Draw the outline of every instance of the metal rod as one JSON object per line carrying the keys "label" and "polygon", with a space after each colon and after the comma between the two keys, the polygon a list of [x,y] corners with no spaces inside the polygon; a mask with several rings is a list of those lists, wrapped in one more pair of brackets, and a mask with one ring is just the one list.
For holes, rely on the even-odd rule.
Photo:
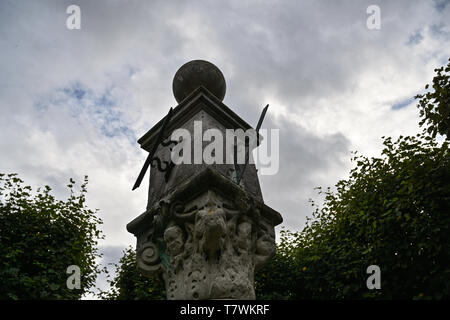
{"label": "metal rod", "polygon": [[[247,145],[245,146],[246,150],[246,153],[245,162],[243,167],[241,171],[239,168],[239,171],[236,176],[236,180],[237,184],[239,184],[242,178],[248,162],[249,160],[249,150]],[[256,128],[257,140],[257,147],[259,144],[259,130],[261,126],[269,106],[269,104],[267,104],[265,108],[263,110],[260,117]]]}
{"label": "metal rod", "polygon": [[150,165],[154,155],[163,137],[164,131],[172,116],[172,112],[173,110],[171,107],[168,113],[164,119],[163,123],[159,131],[157,139],[154,144],[145,162],[135,183],[132,189],[133,190],[134,190],[139,187]]}

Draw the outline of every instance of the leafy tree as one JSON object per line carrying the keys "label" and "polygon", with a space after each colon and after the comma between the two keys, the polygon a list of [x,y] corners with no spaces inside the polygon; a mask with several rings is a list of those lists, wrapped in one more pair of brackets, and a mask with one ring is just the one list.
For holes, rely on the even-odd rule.
{"label": "leafy tree", "polygon": [[[322,208],[318,207],[302,232],[294,233],[287,231],[283,234],[276,258],[262,271],[266,276],[262,282],[262,273],[256,274],[257,292],[259,297],[294,299],[450,299],[450,196],[449,101],[450,94],[449,77],[450,65],[436,70],[438,74],[433,80],[434,92],[418,96],[422,119],[421,126],[425,123],[429,126],[423,133],[415,136],[401,137],[394,142],[389,137],[384,139],[384,147],[381,157],[369,158],[355,154],[353,160],[356,165],[347,179],[337,183],[335,192],[318,190],[326,196]],[[378,265],[381,269],[381,290],[367,290],[366,280],[369,276],[366,271],[369,265]],[[441,144],[434,140],[437,133],[447,135],[447,141]]]}
{"label": "leafy tree", "polygon": [[[422,135],[415,137],[400,137],[394,144],[389,137],[384,140],[383,156],[379,158],[370,158],[355,156],[356,168],[351,171],[349,179],[338,182],[336,194],[327,190],[324,204],[321,210],[317,209],[315,213],[317,220],[307,226],[296,240],[298,260],[306,269],[301,283],[310,297],[339,299],[373,297],[390,299],[431,298],[450,298],[450,240],[450,150],[447,142],[440,146],[430,138]],[[382,271],[383,285],[381,290],[368,291],[365,282],[367,277],[366,268],[370,265],[379,265]]]}
{"label": "leafy tree", "polygon": [[[33,194],[31,186],[24,186],[23,181],[15,174],[0,174],[0,257],[0,299],[78,299],[89,291],[100,271],[95,259],[99,256],[96,249],[97,240],[103,238],[97,226],[101,223],[95,212],[87,208],[85,202],[86,189],[88,181],[86,176],[78,196],[73,189],[74,182],[71,178],[69,184],[70,196],[66,201],[56,200],[51,193],[51,189],[48,185]],[[69,265],[77,265],[81,272],[81,289],[68,289],[66,282],[70,274],[66,274]]]}
{"label": "leafy tree", "polygon": [[256,298],[258,300],[285,300],[292,299],[296,296],[295,287],[293,285],[299,277],[299,264],[295,256],[295,247],[293,241],[298,234],[298,233],[293,234],[289,231],[282,229],[280,233],[281,234],[281,238],[277,246],[275,257],[265,266],[255,273],[254,283]]}
{"label": "leafy tree", "polygon": [[[415,98],[420,99],[418,106],[420,110],[420,114],[423,118],[420,123],[420,125],[427,125],[426,131],[434,137],[438,134],[445,135],[447,139],[450,139],[450,58],[445,70],[443,66],[434,70],[437,74],[433,79],[433,83],[432,87],[434,91],[430,91],[425,94],[418,94]],[[429,89],[429,84],[427,84],[424,89]]]}
{"label": "leafy tree", "polygon": [[100,297],[107,300],[157,300],[166,299],[165,287],[163,281],[160,279],[147,278],[140,274],[137,268],[136,261],[136,253],[134,249],[130,247],[123,251],[123,255],[120,259],[119,264],[114,264],[115,268],[115,275],[112,280],[108,280],[110,287],[109,291],[104,291],[100,293]]}

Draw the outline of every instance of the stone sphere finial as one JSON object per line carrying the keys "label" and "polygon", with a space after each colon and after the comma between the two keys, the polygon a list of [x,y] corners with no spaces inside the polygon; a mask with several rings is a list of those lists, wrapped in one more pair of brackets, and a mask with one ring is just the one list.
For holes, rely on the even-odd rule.
{"label": "stone sphere finial", "polygon": [[205,87],[209,91],[213,94],[221,101],[224,99],[226,88],[226,84],[225,79],[220,69],[210,62],[202,60],[195,60],[188,62],[179,68],[174,77],[173,82],[173,93],[177,102],[179,103],[183,100],[196,89],[201,86]]}

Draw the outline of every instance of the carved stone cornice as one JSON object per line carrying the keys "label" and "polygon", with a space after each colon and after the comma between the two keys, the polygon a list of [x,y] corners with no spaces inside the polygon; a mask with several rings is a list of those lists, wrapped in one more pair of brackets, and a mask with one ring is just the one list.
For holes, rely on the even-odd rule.
{"label": "carved stone cornice", "polygon": [[[213,190],[219,194],[236,202],[244,203],[253,202],[256,207],[260,208],[261,214],[269,220],[275,226],[281,224],[283,220],[280,213],[269,207],[257,198],[253,196],[212,168],[208,167],[204,167],[202,171],[192,178],[186,181],[175,189],[169,194],[162,198],[162,201],[169,202],[176,202],[188,200],[208,190]],[[137,236],[146,226],[153,221],[153,217],[160,207],[159,202],[127,224],[127,230]]]}
{"label": "carved stone cornice", "polygon": [[[201,110],[204,110],[220,122],[227,128],[232,129],[243,129],[244,131],[252,127],[227,106],[224,104],[205,88],[200,86],[178,105],[173,110],[171,122],[167,128],[165,138],[169,137],[173,130],[180,127],[188,120]],[[164,120],[161,120],[139,139],[138,142],[144,150],[150,152],[152,145],[155,141],[158,132]]]}

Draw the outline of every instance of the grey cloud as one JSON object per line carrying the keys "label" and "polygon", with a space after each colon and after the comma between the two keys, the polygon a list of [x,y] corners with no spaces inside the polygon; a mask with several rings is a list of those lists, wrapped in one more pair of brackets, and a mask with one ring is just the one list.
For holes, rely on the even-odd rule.
{"label": "grey cloud", "polygon": [[99,249],[99,253],[102,254],[102,264],[105,266],[112,264],[118,264],[120,259],[121,258],[122,258],[126,249],[125,247],[117,246],[101,246]]}
{"label": "grey cloud", "polygon": [[392,105],[392,109],[394,110],[398,110],[406,107],[412,103],[414,102],[414,98],[406,98],[408,99],[404,99]]}
{"label": "grey cloud", "polygon": [[409,37],[407,44],[412,45],[420,43],[423,39],[424,38],[421,33],[421,31],[417,31]]}
{"label": "grey cloud", "polygon": [[333,187],[340,178],[344,178],[349,167],[350,149],[350,142],[343,134],[339,133],[322,137],[305,129],[287,118],[273,120],[269,119],[265,126],[269,128],[280,128],[280,158],[279,171],[276,175],[260,176],[265,202],[281,213],[285,220],[284,225],[293,230],[301,229],[305,222],[307,216],[311,216],[312,212],[309,199],[319,199],[314,187]]}
{"label": "grey cloud", "polygon": [[447,6],[450,2],[449,0],[433,0],[434,4],[435,4],[436,10],[441,11],[443,11]]}

